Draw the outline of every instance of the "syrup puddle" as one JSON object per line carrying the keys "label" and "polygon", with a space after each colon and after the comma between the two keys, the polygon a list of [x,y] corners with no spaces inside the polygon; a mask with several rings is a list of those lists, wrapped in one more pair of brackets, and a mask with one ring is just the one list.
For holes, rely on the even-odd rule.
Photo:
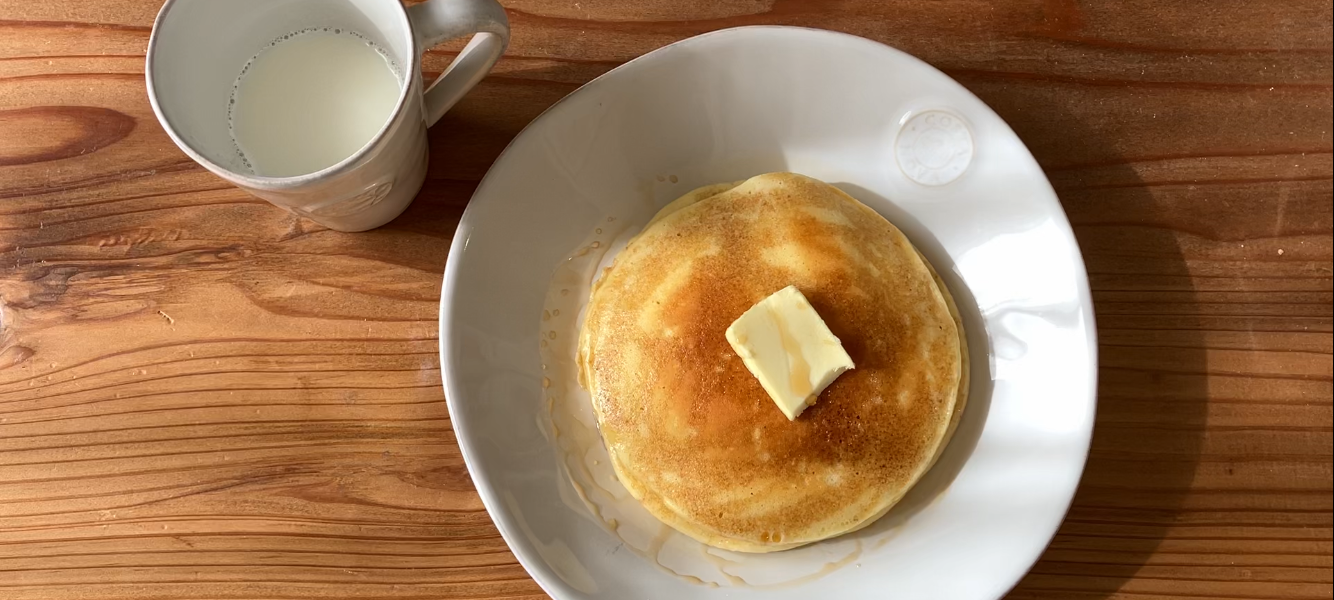
{"label": "syrup puddle", "polygon": [[[599,432],[590,396],[578,383],[577,340],[585,306],[596,277],[641,228],[608,216],[554,273],[543,307],[539,352],[542,362],[544,391],[550,422],[541,424],[559,450],[560,463],[573,487],[560,486],[562,500],[571,507],[587,512],[627,547],[668,573],[698,586],[761,589],[776,589],[805,585],[859,561],[865,551],[862,536],[846,536],[786,551],[767,554],[736,553],[709,547],[670,528],[648,513],[618,481]],[[895,533],[891,530],[866,540],[870,552],[883,547]]]}

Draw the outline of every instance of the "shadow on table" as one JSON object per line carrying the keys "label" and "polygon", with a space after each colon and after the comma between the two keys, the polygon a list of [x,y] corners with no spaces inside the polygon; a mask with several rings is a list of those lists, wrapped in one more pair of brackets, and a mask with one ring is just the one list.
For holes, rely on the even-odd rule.
{"label": "shadow on table", "polygon": [[[1073,226],[1089,274],[1099,332],[1098,404],[1090,456],[1072,507],[1048,549],[1006,598],[1017,599],[1107,598],[1115,595],[1149,563],[1179,517],[1199,463],[1208,408],[1207,367],[1201,319],[1190,273],[1176,234],[1163,219],[1164,207],[1123,156],[1100,157],[1096,166],[1047,170]],[[1115,147],[1113,137],[1090,126],[1064,108],[1058,95],[1018,98],[998,88],[968,85],[1014,128],[1042,165],[1071,164],[1071,157],[1105,155]]]}

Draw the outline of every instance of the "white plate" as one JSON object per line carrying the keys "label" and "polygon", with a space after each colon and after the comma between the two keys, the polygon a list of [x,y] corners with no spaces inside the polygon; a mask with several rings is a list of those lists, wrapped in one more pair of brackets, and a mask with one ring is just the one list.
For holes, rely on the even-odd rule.
{"label": "white plate", "polygon": [[[950,78],[909,55],[868,40],[836,33],[795,28],[755,27],[719,31],[667,46],[611,71],[562,100],[525,129],[495,163],[469,204],[450,251],[441,303],[441,359],[453,428],[480,496],[516,556],[545,590],[557,599],[801,598],[994,599],[1004,594],[1037,559],[1067,510],[1087,456],[1095,405],[1095,334],[1086,274],[1073,234],[1050,185],[1024,145],[996,114]],[[574,328],[573,314],[557,329],[540,320],[554,271],[593,239],[604,249],[644,222],[662,205],[694,187],[780,170],[803,173],[838,185],[894,222],[938,268],[961,305],[972,353],[974,387],[963,422],[940,462],[888,516],[864,531],[793,552],[747,556],[705,552],[677,535],[651,541],[596,517],[575,493],[543,391],[545,353],[571,348],[568,334],[539,353],[539,337]]]}

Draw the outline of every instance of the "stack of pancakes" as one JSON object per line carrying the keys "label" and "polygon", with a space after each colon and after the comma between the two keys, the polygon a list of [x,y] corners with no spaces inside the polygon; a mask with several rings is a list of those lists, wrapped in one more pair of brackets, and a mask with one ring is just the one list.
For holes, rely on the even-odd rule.
{"label": "stack of pancakes", "polygon": [[[963,330],[951,297],[932,268],[893,224],[833,186],[796,174],[776,173],[699,189],[669,204],[632,240],[594,286],[579,343],[580,381],[591,393],[603,437],[620,481],[655,517],[701,542],[731,551],[764,552],[787,549],[857,530],[885,514],[932,465],[954,430],[966,401],[967,369]],[[788,285],[796,285],[843,344],[857,368],[840,375],[799,418],[789,422],[729,345],[724,333],[732,322],[754,304]]]}

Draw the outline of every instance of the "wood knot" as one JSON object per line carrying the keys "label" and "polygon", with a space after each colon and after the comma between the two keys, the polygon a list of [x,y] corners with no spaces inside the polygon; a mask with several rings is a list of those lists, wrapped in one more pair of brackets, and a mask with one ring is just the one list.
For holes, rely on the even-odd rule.
{"label": "wood knot", "polygon": [[134,118],[111,109],[86,106],[41,106],[0,111],[0,130],[7,133],[0,137],[0,166],[24,165],[57,160],[89,154],[124,139],[134,129],[136,122]]}

